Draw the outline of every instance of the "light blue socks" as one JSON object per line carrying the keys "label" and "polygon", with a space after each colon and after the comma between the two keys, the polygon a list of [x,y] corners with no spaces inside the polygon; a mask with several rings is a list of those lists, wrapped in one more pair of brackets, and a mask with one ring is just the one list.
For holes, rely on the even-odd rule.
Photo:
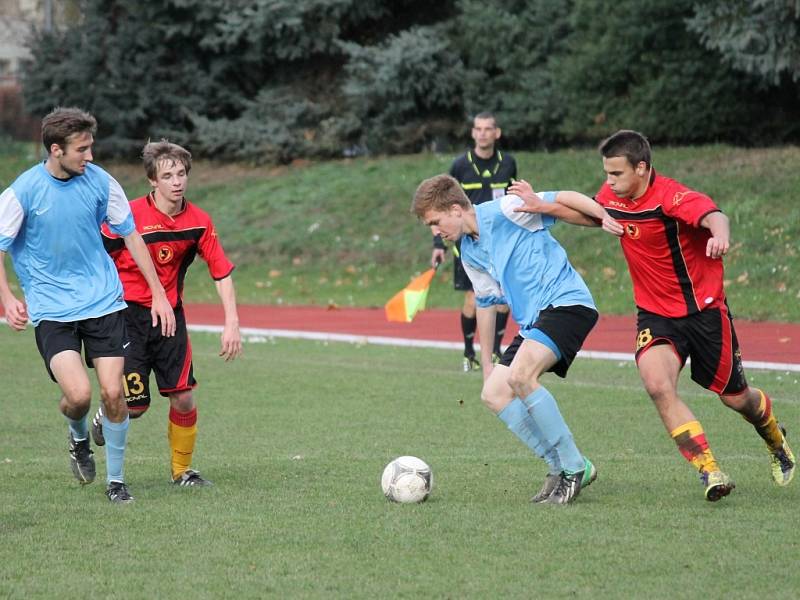
{"label": "light blue socks", "polygon": [[558,455],[554,448],[546,443],[543,435],[523,402],[519,398],[515,398],[503,409],[497,415],[506,425],[510,431],[516,435],[526,446],[538,456],[546,461],[551,474],[559,474],[562,469]]}
{"label": "light blue socks", "polygon": [[584,459],[577,447],[570,431],[558,408],[555,399],[545,387],[541,386],[531,394],[522,400],[538,429],[538,433],[544,446],[555,450],[563,470],[572,473],[583,471],[585,467]]}
{"label": "light blue socks", "polygon": [[88,414],[78,420],[75,420],[65,416],[72,436],[73,440],[79,441],[86,440],[88,436]]}
{"label": "light blue socks", "polygon": [[107,482],[124,482],[124,459],[129,421],[127,415],[123,422],[119,423],[112,423],[104,414],[103,419],[103,432],[106,444],[105,443],[107,466]]}

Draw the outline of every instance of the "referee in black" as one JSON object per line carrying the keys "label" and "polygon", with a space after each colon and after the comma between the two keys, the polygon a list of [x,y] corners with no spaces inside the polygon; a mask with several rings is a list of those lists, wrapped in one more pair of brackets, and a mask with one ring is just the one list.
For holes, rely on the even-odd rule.
{"label": "referee in black", "polygon": [[[475,144],[473,149],[467,151],[455,159],[449,172],[461,185],[466,194],[474,205],[501,197],[506,194],[506,189],[517,176],[516,160],[510,155],[496,148],[496,142],[501,136],[501,131],[493,114],[489,112],[481,112],[474,117],[471,134]],[[481,369],[476,357],[473,343],[477,326],[475,298],[471,282],[464,269],[459,257],[459,243],[453,247],[454,259],[454,289],[465,292],[460,319],[464,343],[463,371],[468,372]],[[498,306],[493,353],[496,363],[501,353],[501,344],[508,318],[508,306]],[[445,246],[440,236],[434,236],[433,244],[432,265],[435,266],[444,260]]]}

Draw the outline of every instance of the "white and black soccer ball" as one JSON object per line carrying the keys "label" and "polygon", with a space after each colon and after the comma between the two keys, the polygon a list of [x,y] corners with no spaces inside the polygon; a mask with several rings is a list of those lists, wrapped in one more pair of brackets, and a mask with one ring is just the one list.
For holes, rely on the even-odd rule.
{"label": "white and black soccer ball", "polygon": [[393,460],[385,467],[381,479],[381,484],[384,495],[390,500],[401,503],[419,503],[427,499],[431,492],[433,483],[433,475],[429,466],[422,460],[413,456],[402,456]]}

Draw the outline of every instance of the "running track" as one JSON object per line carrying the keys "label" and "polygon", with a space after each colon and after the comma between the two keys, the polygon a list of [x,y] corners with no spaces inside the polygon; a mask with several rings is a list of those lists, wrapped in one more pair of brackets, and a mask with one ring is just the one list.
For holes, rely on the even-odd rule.
{"label": "running track", "polygon": [[[462,345],[457,310],[427,310],[418,314],[412,323],[391,323],[386,321],[382,308],[332,308],[301,306],[290,307],[239,305],[240,324],[244,334],[250,338],[262,336],[335,340],[392,345],[421,346],[460,349]],[[737,320],[735,324],[745,364],[748,368],[765,368],[800,372],[800,324],[772,322],[756,322]],[[602,316],[583,347],[583,356],[620,360],[631,360],[635,331],[635,318],[631,316]],[[193,330],[219,330],[224,320],[221,306],[214,304],[191,304],[186,306],[187,320]],[[504,342],[508,343],[516,332],[516,326],[510,323]]]}

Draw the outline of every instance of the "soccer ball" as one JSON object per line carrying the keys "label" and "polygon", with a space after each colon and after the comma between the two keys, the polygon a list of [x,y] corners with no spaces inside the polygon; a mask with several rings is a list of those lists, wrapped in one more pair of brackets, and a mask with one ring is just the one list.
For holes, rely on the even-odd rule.
{"label": "soccer ball", "polygon": [[390,500],[401,503],[419,503],[427,499],[431,491],[433,483],[433,476],[430,467],[419,458],[411,456],[402,456],[393,460],[385,467],[381,479],[381,485],[384,495]]}

